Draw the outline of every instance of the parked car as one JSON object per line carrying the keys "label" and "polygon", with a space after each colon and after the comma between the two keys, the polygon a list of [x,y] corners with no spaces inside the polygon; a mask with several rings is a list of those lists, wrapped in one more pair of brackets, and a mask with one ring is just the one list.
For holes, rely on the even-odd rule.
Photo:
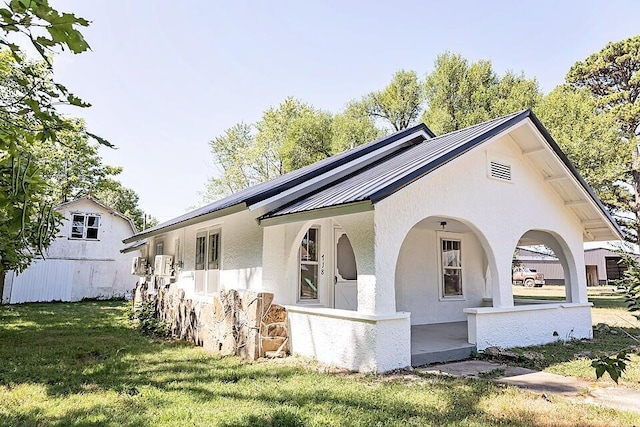
{"label": "parked car", "polygon": [[545,283],[544,276],[542,273],[538,273],[535,269],[531,269],[523,267],[518,267],[513,270],[512,280],[514,285],[522,285],[526,287],[542,287]]}

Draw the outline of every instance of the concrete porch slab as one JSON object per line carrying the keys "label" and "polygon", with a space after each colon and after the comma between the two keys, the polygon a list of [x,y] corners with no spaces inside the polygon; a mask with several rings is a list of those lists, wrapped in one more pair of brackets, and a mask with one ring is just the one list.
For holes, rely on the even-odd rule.
{"label": "concrete porch slab", "polygon": [[411,325],[411,362],[412,366],[420,366],[429,364],[462,360],[470,357],[472,353],[476,351],[475,345],[468,343],[467,322],[454,322],[448,323],[421,325]]}

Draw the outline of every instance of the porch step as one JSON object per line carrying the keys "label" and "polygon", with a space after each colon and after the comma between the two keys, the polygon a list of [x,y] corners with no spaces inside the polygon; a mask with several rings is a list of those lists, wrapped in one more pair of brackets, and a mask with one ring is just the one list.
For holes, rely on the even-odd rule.
{"label": "porch step", "polygon": [[477,350],[475,345],[463,346],[451,349],[415,354],[411,354],[411,365],[415,367],[429,364],[456,361],[467,359]]}

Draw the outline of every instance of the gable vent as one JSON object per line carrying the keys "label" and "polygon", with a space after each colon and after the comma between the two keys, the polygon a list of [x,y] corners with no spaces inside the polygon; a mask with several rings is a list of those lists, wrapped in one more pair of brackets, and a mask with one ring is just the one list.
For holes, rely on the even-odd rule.
{"label": "gable vent", "polygon": [[490,176],[494,178],[503,180],[508,181],[512,180],[511,170],[511,166],[507,164],[501,163],[494,161],[490,161]]}

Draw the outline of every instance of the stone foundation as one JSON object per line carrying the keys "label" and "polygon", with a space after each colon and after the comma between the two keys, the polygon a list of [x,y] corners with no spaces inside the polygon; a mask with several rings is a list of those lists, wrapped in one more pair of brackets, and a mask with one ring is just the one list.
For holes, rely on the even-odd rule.
{"label": "stone foundation", "polygon": [[254,360],[263,356],[280,357],[289,353],[289,339],[286,308],[273,303],[273,293],[249,291],[225,290],[210,297],[210,302],[195,301],[185,297],[185,292],[174,284],[159,286],[152,280],[137,285],[134,297],[134,307],[138,307],[142,302],[155,301],[157,318],[169,324],[172,336],[199,345],[216,354],[225,355],[236,355],[248,360]]}

